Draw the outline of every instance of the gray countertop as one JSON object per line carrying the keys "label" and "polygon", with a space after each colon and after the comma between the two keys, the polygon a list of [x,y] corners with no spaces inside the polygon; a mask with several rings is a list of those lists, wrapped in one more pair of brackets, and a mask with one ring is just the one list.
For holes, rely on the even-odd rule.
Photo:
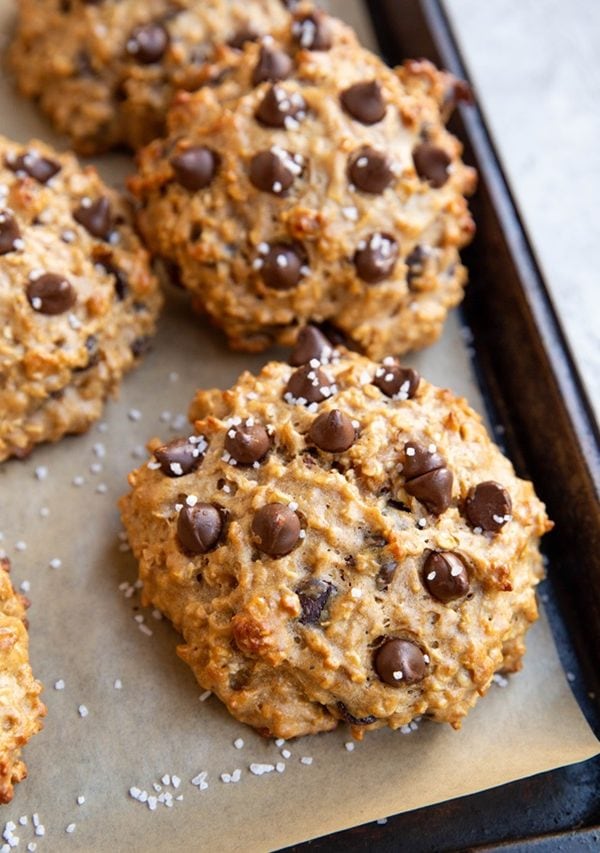
{"label": "gray countertop", "polygon": [[509,180],[597,415],[600,411],[600,0],[469,0],[444,0],[481,106],[487,118]]}

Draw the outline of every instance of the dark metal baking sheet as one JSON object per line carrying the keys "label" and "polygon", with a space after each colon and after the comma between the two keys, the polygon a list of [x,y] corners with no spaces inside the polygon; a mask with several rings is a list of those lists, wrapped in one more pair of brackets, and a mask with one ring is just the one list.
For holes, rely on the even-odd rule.
{"label": "dark metal baking sheet", "polygon": [[[465,143],[465,159],[479,170],[480,184],[472,205],[478,229],[475,241],[464,254],[471,280],[461,313],[473,337],[475,367],[498,442],[505,447],[520,475],[532,478],[557,527],[546,540],[544,550],[548,560],[548,577],[540,589],[565,670],[572,675],[574,692],[595,734],[600,734],[600,439],[597,425],[523,223],[507,183],[481,111],[475,106],[460,106],[450,127]],[[298,846],[289,850],[339,851],[405,851],[424,853],[458,850],[565,851],[600,849],[600,757],[467,797],[389,818],[386,824],[369,824]],[[383,55],[392,65],[410,57],[425,57],[467,79],[466,71],[450,26],[439,0],[367,0]]]}

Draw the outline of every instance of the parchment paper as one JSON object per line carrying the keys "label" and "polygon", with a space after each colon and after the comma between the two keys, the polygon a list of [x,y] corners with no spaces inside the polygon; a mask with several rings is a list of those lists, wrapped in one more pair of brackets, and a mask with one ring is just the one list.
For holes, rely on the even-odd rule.
{"label": "parchment paper", "polygon": [[[176,656],[177,635],[166,622],[139,608],[138,592],[132,590],[137,568],[118,537],[120,526],[115,501],[126,488],[126,473],[140,462],[135,453],[152,435],[175,436],[185,429],[183,415],[196,386],[228,386],[243,368],[258,369],[267,358],[228,353],[219,334],[203,327],[190,315],[184,295],[171,295],[152,354],[124,383],[120,401],[108,404],[104,420],[85,435],[37,449],[27,462],[12,461],[0,467],[0,545],[13,561],[13,583],[30,585],[31,658],[35,673],[45,683],[48,714],[45,729],[24,750],[30,777],[17,787],[13,804],[0,810],[0,820],[15,822],[21,850],[34,840],[40,851],[268,850],[403,811],[463,795],[594,756],[600,748],[573,699],[556,654],[547,623],[543,617],[530,634],[524,671],[503,688],[493,686],[459,731],[429,723],[408,734],[378,731],[347,751],[347,729],[285,744],[291,757],[229,717],[215,697],[199,702],[201,691],[187,668]],[[409,361],[431,380],[467,395],[476,409],[482,406],[456,316],[452,317],[440,343]],[[14,96],[5,78],[0,85],[1,132],[26,141],[32,134],[56,141],[34,109]],[[128,796],[132,785],[156,798],[168,790],[175,799],[171,808],[159,803],[155,811]],[[117,181],[127,160],[108,158],[101,163],[105,176]],[[286,769],[253,776],[249,764],[275,764],[279,761]],[[333,4],[344,16],[361,14],[358,2]],[[11,3],[0,0],[0,26],[9,27]],[[219,776],[241,769],[241,781],[225,784]],[[205,791],[190,783],[202,770],[207,773]],[[160,782],[165,773],[180,778],[179,788]],[[45,828],[45,836],[33,834],[32,813]],[[240,750],[233,745],[239,737],[245,742]]]}

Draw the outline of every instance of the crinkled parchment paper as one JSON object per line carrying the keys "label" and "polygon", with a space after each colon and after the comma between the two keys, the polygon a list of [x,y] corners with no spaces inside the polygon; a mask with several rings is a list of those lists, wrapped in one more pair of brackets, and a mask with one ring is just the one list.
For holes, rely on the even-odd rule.
{"label": "crinkled parchment paper", "polygon": [[[1,544],[13,562],[13,582],[30,584],[31,657],[35,673],[45,683],[48,714],[45,728],[24,750],[30,777],[18,786],[12,805],[1,808],[2,822],[14,821],[22,850],[33,840],[41,851],[269,850],[367,821],[466,794],[593,756],[600,748],[569,691],[544,618],[530,631],[525,669],[504,688],[494,686],[458,731],[428,723],[409,734],[378,730],[349,751],[347,728],[278,746],[232,720],[213,696],[200,702],[201,689],[175,653],[178,637],[166,621],[139,607],[134,561],[119,538],[120,525],[115,503],[126,488],[126,473],[139,462],[140,448],[153,434],[168,438],[185,430],[183,414],[197,386],[228,386],[243,368],[258,369],[266,358],[228,353],[219,334],[204,327],[190,315],[184,296],[176,295],[169,301],[153,351],[123,385],[120,401],[108,404],[104,420],[86,435],[37,449],[27,462],[12,461],[0,467],[0,529],[5,537]],[[433,382],[452,387],[482,408],[455,315],[438,344],[410,361]],[[17,98],[4,78],[0,86],[1,131],[20,140],[36,134],[52,141],[52,134],[30,105]],[[158,801],[155,811],[127,795],[132,786],[156,798],[169,792],[171,808]],[[124,175],[125,159],[106,158],[100,165],[108,180]],[[0,0],[0,27],[9,28],[12,3]],[[360,4],[338,2],[337,10],[360,20]],[[251,764],[276,765],[280,767],[257,777],[249,770]],[[241,770],[239,782],[223,782],[220,774]],[[34,835],[32,813],[44,827],[45,835]]]}

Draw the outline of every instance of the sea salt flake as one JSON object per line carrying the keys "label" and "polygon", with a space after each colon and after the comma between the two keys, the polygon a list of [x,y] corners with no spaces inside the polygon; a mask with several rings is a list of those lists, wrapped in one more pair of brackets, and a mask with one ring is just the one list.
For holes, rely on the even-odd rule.
{"label": "sea salt flake", "polygon": [[310,766],[313,762],[313,758],[310,756],[302,756],[300,759],[300,763],[304,765]]}
{"label": "sea salt flake", "polygon": [[258,763],[252,763],[249,767],[250,771],[253,775],[260,776],[274,771],[276,767],[272,764]]}

